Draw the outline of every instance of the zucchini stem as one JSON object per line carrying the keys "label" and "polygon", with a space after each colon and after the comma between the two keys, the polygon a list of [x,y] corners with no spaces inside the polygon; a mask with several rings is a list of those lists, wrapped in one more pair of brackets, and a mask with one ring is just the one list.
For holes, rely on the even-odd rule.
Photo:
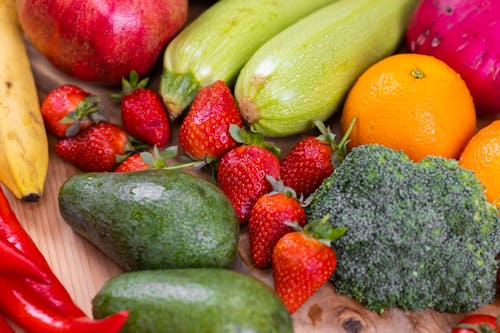
{"label": "zucchini stem", "polygon": [[201,85],[194,75],[193,73],[175,73],[165,70],[161,77],[159,88],[160,94],[167,109],[168,115],[172,122],[176,119],[190,106],[199,90],[201,89]]}
{"label": "zucchini stem", "polygon": [[240,113],[245,120],[246,121],[250,124],[252,124],[256,122],[260,119],[260,114],[258,109],[254,102],[250,99],[246,98],[242,98],[239,102]]}

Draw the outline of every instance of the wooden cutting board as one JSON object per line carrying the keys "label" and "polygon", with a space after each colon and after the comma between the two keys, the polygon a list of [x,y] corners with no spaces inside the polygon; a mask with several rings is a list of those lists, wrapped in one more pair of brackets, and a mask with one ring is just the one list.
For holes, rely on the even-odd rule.
{"label": "wooden cutting board", "polygon": [[[91,300],[108,279],[123,271],[95,247],[72,231],[59,214],[57,199],[59,188],[66,179],[81,171],[64,162],[54,154],[53,148],[56,141],[54,137],[49,136],[50,162],[45,187],[45,193],[37,203],[24,203],[16,199],[5,188],[4,190],[18,218],[45,256],[53,269],[77,304],[90,316],[91,312]],[[321,289],[292,316],[296,333],[322,332],[337,333],[400,332],[424,332],[431,333],[450,332],[453,325],[466,314],[441,314],[430,310],[418,312],[404,312],[395,308],[382,315],[368,311],[355,301],[336,294],[332,284],[327,284]],[[99,96],[109,118],[115,122],[120,123],[119,107],[109,99],[109,93],[119,91],[116,87],[94,85],[71,78],[52,67],[31,45],[27,43],[29,53],[41,101],[49,91],[64,83],[76,84],[91,93]],[[240,254],[232,267],[272,285],[271,270],[259,270],[252,267],[248,258],[248,239],[245,225],[241,229]],[[300,135],[272,141],[282,148],[284,154],[296,142],[308,133]],[[190,20],[197,16],[210,2],[191,2],[190,9]],[[500,304],[496,302],[475,311],[496,315]],[[161,68],[160,63],[152,73],[153,87],[157,84]],[[338,115],[330,119],[330,126],[339,132]],[[179,124],[173,123],[172,145],[177,144],[177,129]],[[208,180],[209,175],[193,170],[188,170]],[[492,119],[482,119],[486,123]],[[24,332],[17,328],[15,332]]]}

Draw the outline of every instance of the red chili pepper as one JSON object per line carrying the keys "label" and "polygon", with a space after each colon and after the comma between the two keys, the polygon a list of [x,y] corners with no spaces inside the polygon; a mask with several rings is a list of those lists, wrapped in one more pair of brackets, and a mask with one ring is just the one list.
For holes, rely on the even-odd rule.
{"label": "red chili pepper", "polygon": [[[119,332],[128,317],[128,311],[122,311],[100,320],[94,320],[86,316],[84,312],[76,305],[65,288],[53,272],[42,254],[27,232],[23,228],[12,210],[3,192],[0,188],[0,312],[24,329],[31,333],[70,333],[110,333]],[[1,262],[5,258],[6,262]]]}
{"label": "red chili pepper", "polygon": [[46,275],[35,266],[33,262],[22,253],[5,240],[0,239],[0,275],[15,275],[21,277],[29,277],[36,280],[43,282],[48,282]]}
{"label": "red chili pepper", "polygon": [[14,330],[12,328],[4,318],[0,316],[0,333],[14,333]]}

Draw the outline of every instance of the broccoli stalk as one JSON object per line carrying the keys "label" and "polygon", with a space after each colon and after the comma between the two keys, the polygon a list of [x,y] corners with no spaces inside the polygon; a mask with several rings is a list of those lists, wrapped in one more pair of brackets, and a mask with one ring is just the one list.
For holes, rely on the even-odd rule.
{"label": "broccoli stalk", "polygon": [[339,167],[320,186],[306,210],[310,219],[317,219],[329,214],[336,225],[347,229],[347,234],[332,243],[337,255],[337,269],[332,278],[338,293],[354,298],[371,310],[382,313],[385,308],[398,307],[404,310],[419,310],[431,308],[441,312],[453,313],[470,311],[495,300],[498,264],[495,258],[500,249],[500,219],[496,207],[486,200],[483,187],[472,172],[458,166],[455,160],[438,157],[428,157],[418,163],[413,162],[402,152],[378,145],[365,145],[353,149]]}

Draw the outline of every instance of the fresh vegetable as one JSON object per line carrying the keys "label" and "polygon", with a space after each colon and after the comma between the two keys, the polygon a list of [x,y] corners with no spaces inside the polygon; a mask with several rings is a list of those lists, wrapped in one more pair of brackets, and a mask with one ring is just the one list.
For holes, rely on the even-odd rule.
{"label": "fresh vegetable", "polygon": [[35,84],[18,19],[14,0],[0,1],[0,40],[3,50],[0,55],[0,181],[17,198],[26,201],[37,201],[43,193],[48,165],[49,151],[46,133],[41,113]]}
{"label": "fresh vegetable", "polygon": [[294,313],[309,298],[320,288],[328,282],[336,267],[336,254],[330,245],[331,241],[340,237],[346,232],[345,228],[335,228],[331,225],[327,224],[328,216],[320,220],[309,221],[303,229],[296,225],[297,231],[286,233],[276,244],[273,249],[272,258],[273,275],[275,292],[282,300],[290,313]]}
{"label": "fresh vegetable", "polygon": [[240,144],[234,140],[229,132],[229,126],[233,124],[241,128],[244,126],[240,113],[230,90],[224,82],[219,80],[210,85],[202,88],[201,88],[195,98],[188,112],[182,122],[179,132],[179,144],[187,155],[194,159],[209,160],[217,160],[221,158],[223,154]]}
{"label": "fresh vegetable", "polygon": [[135,138],[151,146],[164,147],[169,143],[171,130],[169,120],[164,106],[160,96],[153,90],[147,87],[149,80],[148,78],[140,79],[136,71],[131,71],[129,80],[122,78],[122,92],[111,96],[121,101],[121,118],[123,126],[126,132]]}
{"label": "fresh vegetable", "polygon": [[335,136],[332,132],[323,122],[317,121],[315,123],[321,134],[318,136],[307,136],[295,144],[280,162],[281,181],[287,186],[293,188],[298,196],[308,197],[319,187],[323,180],[333,172],[335,166],[340,164],[345,157],[347,147],[348,138],[356,120],[353,120],[352,124],[346,131],[344,135],[338,144],[335,140]]}
{"label": "fresh vegetable", "polygon": [[117,156],[124,155],[132,148],[127,134],[122,128],[115,124],[107,122],[100,122],[72,137],[62,139],[57,142],[54,148],[55,152],[59,157],[84,171],[90,172],[92,171],[96,172],[111,171],[118,165]]}
{"label": "fresh vegetable", "polygon": [[9,324],[4,318],[0,316],[0,333],[15,333],[11,326]]}
{"label": "fresh vegetable", "polygon": [[92,95],[76,85],[70,84],[63,84],[49,92],[43,101],[41,107],[41,111],[46,129],[52,134],[58,138],[70,137],[75,135],[89,127],[95,123],[105,120],[104,110],[98,101],[97,96]]}
{"label": "fresh vegetable", "polygon": [[59,208],[62,217],[74,230],[95,245],[126,270],[162,268],[204,267],[225,267],[230,265],[236,255],[237,249],[239,226],[236,215],[230,203],[221,191],[211,183],[186,172],[154,169],[127,173],[91,173],[74,175],[61,186],[59,193]]}
{"label": "fresh vegetable", "polygon": [[478,113],[491,115],[500,114],[500,81],[499,77],[500,63],[498,48],[500,44],[500,2],[496,0],[422,0],[415,10],[408,23],[406,38],[407,47],[413,52],[431,55],[441,59],[458,72],[465,81],[471,92]]}
{"label": "fresh vegetable", "polygon": [[344,161],[320,186],[306,210],[309,218],[318,218],[329,214],[336,225],[347,228],[347,234],[332,244],[337,253],[337,269],[332,279],[338,292],[358,300],[371,310],[382,312],[385,308],[398,307],[404,310],[418,310],[431,308],[441,312],[468,312],[495,300],[498,264],[495,258],[500,247],[500,218],[494,205],[486,200],[483,187],[472,172],[459,166],[456,160],[430,156],[418,163],[414,162],[404,153],[384,146],[372,144],[355,147],[346,157]]}
{"label": "fresh vegetable", "polygon": [[24,277],[36,280],[43,282],[47,282],[47,279],[44,273],[33,264],[32,260],[25,255],[11,246],[13,245],[6,240],[2,239],[0,241],[0,274],[6,276],[10,276],[19,278]]}
{"label": "fresh vegetable", "polygon": [[17,2],[17,9],[22,27],[27,38],[50,63],[60,70],[76,78],[88,81],[115,84],[135,69],[141,77],[150,71],[167,43],[185,24],[188,12],[188,0],[162,0],[158,1],[126,0],[50,0],[40,0],[32,1],[22,0]]}
{"label": "fresh vegetable", "polygon": [[252,263],[258,268],[267,268],[271,266],[272,255],[274,246],[279,239],[285,234],[295,230],[288,223],[294,222],[300,226],[304,226],[306,222],[306,215],[301,203],[297,197],[293,189],[285,187],[282,182],[276,180],[269,176],[267,178],[271,183],[273,187],[272,192],[263,195],[256,201],[250,213],[248,224],[248,232],[250,252]]}
{"label": "fresh vegetable", "polygon": [[483,314],[470,314],[464,318],[453,328],[451,333],[495,333],[500,332],[497,318],[491,315]]}
{"label": "fresh vegetable", "polygon": [[200,88],[211,84],[217,80],[221,80],[232,86],[240,69],[261,44],[283,29],[301,18],[318,9],[331,3],[336,0],[277,0],[273,1],[263,0],[226,0],[217,2],[212,5],[179,33],[168,45],[164,54],[163,63],[163,73],[161,78],[159,90],[167,107],[170,119],[176,119],[188,108]]}
{"label": "fresh vegetable", "polygon": [[241,146],[234,148],[223,155],[218,164],[216,174],[216,178],[218,186],[229,199],[238,216],[240,224],[247,222],[252,208],[257,200],[263,195],[271,191],[273,187],[266,178],[267,175],[280,180],[279,153],[272,144],[266,142],[260,133],[251,133],[239,128],[232,124],[230,127],[231,134],[236,141],[242,143]]}
{"label": "fresh vegetable", "polygon": [[280,137],[300,133],[313,127],[313,120],[325,121],[338,109],[349,89],[360,74],[372,64],[395,51],[405,30],[406,22],[416,2],[415,0],[365,0],[361,1],[341,0],[319,10],[279,33],[259,48],[244,66],[236,80],[235,95],[244,119],[256,130],[268,137]]}
{"label": "fresh vegetable", "polygon": [[292,320],[282,303],[269,286],[249,276],[231,270],[206,268],[200,269],[155,270],[124,273],[109,280],[92,300],[92,312],[97,319],[121,309],[130,309],[130,317],[121,333],[136,332],[160,333],[243,332],[293,332]]}
{"label": "fresh vegetable", "polygon": [[[0,258],[2,258],[0,269],[0,320],[4,316],[9,319],[27,332],[34,333],[86,333],[119,332],[128,317],[128,311],[124,310],[114,313],[102,320],[92,320],[76,305],[64,287],[55,275],[34,242],[19,222],[2,190],[0,188]],[[0,324],[0,332],[12,332],[12,330],[3,330]]]}

